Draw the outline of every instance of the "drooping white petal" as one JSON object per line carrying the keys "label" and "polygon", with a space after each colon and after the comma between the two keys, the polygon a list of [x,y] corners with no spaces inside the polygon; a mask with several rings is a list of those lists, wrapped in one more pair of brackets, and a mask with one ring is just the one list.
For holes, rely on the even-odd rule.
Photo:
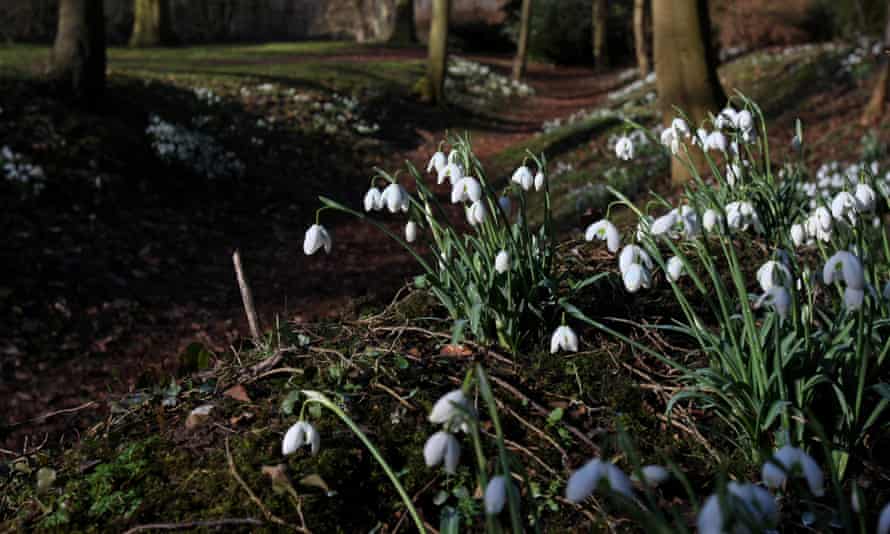
{"label": "drooping white petal", "polygon": [[650,487],[656,487],[668,480],[671,476],[669,471],[665,468],[659,465],[648,465],[641,468],[641,474],[642,478],[641,482]]}
{"label": "drooping white petal", "polygon": [[475,226],[484,222],[487,216],[487,210],[483,202],[479,201],[475,201],[467,210],[467,219],[470,224]]}
{"label": "drooping white petal", "polygon": [[435,170],[437,172],[441,172],[447,164],[447,160],[445,154],[440,151],[436,151],[431,158],[427,166],[427,172],[431,172]]}
{"label": "drooping white petal", "polygon": [[326,253],[330,253],[332,246],[332,241],[326,229],[322,225],[316,224],[310,227],[305,234],[303,247],[305,255],[312,255],[320,249],[323,247]]}
{"label": "drooping white petal", "polygon": [[382,209],[383,205],[380,189],[373,187],[368,190],[365,196],[363,202],[365,211],[368,212],[375,210]]}
{"label": "drooping white petal", "polygon": [[857,200],[853,195],[845,191],[841,191],[833,199],[831,203],[831,213],[836,220],[846,220],[855,223],[857,211]]}
{"label": "drooping white petal", "polygon": [[627,291],[631,293],[635,293],[642,288],[649,288],[651,284],[651,278],[647,269],[643,266],[637,263],[633,263],[623,272],[622,279]]}
{"label": "drooping white petal", "polygon": [[667,276],[670,281],[676,282],[683,275],[684,265],[680,257],[672,256],[667,263]]}
{"label": "drooping white petal", "polygon": [[567,482],[566,491],[566,498],[569,502],[577,504],[583,501],[592,494],[598,485],[601,477],[605,474],[599,459],[593,459],[572,474]]}
{"label": "drooping white petal", "polygon": [[830,285],[839,279],[846,282],[847,286],[854,289],[860,290],[864,290],[864,273],[862,265],[858,257],[851,253],[846,251],[837,251],[826,263],[823,269],[823,280],[826,285]]}
{"label": "drooping white petal", "polygon": [[429,437],[424,446],[423,454],[425,462],[428,467],[435,467],[444,459],[447,446],[449,433],[442,431],[438,431]]}
{"label": "drooping white petal", "polygon": [[633,264],[641,264],[650,270],[653,266],[652,261],[647,252],[638,246],[632,244],[624,247],[624,248],[619,256],[619,268],[622,273],[626,272],[629,267]]}
{"label": "drooping white petal", "polygon": [[500,250],[495,259],[495,268],[496,272],[501,273],[507,272],[510,268],[510,260],[509,253],[505,250]]}
{"label": "drooping white petal", "polygon": [[463,202],[467,201],[474,202],[478,202],[481,198],[482,192],[480,183],[473,177],[463,177],[453,185],[451,199],[453,203]]}
{"label": "drooping white petal", "polygon": [[854,194],[857,202],[857,209],[861,212],[872,212],[875,207],[877,197],[875,191],[867,184],[861,183],[856,186]]}
{"label": "drooping white petal", "polygon": [[616,154],[619,159],[626,161],[633,159],[634,155],[634,146],[632,140],[626,136],[622,136],[616,141],[615,150]]}
{"label": "drooping white petal", "polygon": [[439,399],[435,404],[429,416],[429,422],[436,424],[443,424],[447,422],[456,415],[461,415],[461,410],[455,406],[463,406],[465,409],[468,405],[468,401],[462,390],[458,389],[450,392]]}
{"label": "drooping white petal", "polygon": [[455,474],[459,464],[460,454],[460,445],[456,437],[449,433],[447,436],[446,446],[444,454],[444,468],[447,474]]}
{"label": "drooping white petal", "polygon": [[672,230],[677,223],[678,215],[676,210],[672,210],[668,213],[655,219],[650,227],[650,231],[653,236],[662,236]]}
{"label": "drooping white petal", "polygon": [[707,209],[703,216],[703,225],[706,231],[711,232],[716,228],[717,228],[721,221],[721,217],[717,211],[713,209]]}
{"label": "drooping white petal", "polygon": [[506,481],[505,477],[500,475],[492,478],[488,483],[484,493],[484,505],[486,514],[491,515],[497,515],[502,511],[506,502]]}
{"label": "drooping white petal", "polygon": [[790,229],[791,240],[796,247],[800,247],[806,240],[806,233],[804,227],[800,224],[793,224]]}
{"label": "drooping white petal", "polygon": [[844,300],[845,306],[848,311],[854,311],[858,310],[862,307],[865,295],[865,291],[856,289],[851,287],[846,287],[844,294]]}
{"label": "drooping white petal", "polygon": [[879,534],[890,534],[890,503],[887,503],[882,510],[879,516],[876,533]]}
{"label": "drooping white petal", "polygon": [[723,526],[724,518],[722,510],[720,506],[719,497],[716,495],[711,495],[705,501],[699,512],[697,519],[697,524],[698,534],[724,534]]}
{"label": "drooping white petal", "polygon": [[565,325],[557,327],[551,337],[550,351],[552,355],[561,350],[573,352],[578,352],[578,337],[571,327]]}
{"label": "drooping white petal", "polygon": [[787,287],[792,278],[790,271],[784,264],[774,260],[769,260],[762,265],[756,273],[756,277],[761,287],[764,292],[777,285]]}
{"label": "drooping white petal", "polygon": [[621,494],[630,499],[634,499],[631,480],[620,468],[611,463],[603,462],[604,468],[605,466],[606,475],[611,491]]}
{"label": "drooping white petal", "polygon": [[542,171],[538,171],[535,175],[534,180],[534,185],[535,191],[539,191],[544,188],[545,182],[545,176]]}
{"label": "drooping white petal", "polygon": [[620,235],[616,227],[609,220],[603,219],[589,225],[585,232],[585,238],[588,242],[594,239],[606,240],[608,250],[612,253],[617,252],[620,246]]}
{"label": "drooping white petal", "polygon": [[753,121],[753,117],[750,111],[745,109],[740,111],[736,114],[734,124],[737,129],[744,131],[748,131],[752,130],[754,125]]}
{"label": "drooping white petal", "polygon": [[416,222],[412,221],[408,221],[405,228],[405,238],[408,243],[412,243],[416,240],[418,228]]}
{"label": "drooping white petal", "polygon": [[282,442],[282,454],[286,456],[295,453],[306,441],[306,423],[301,420],[290,427],[286,433]]}
{"label": "drooping white petal", "polygon": [[382,199],[390,213],[397,213],[401,208],[403,203],[403,199],[402,195],[403,189],[398,183],[390,183],[384,190],[382,194]]}
{"label": "drooping white petal", "polygon": [[316,428],[312,425],[306,422],[305,427],[305,431],[306,441],[310,448],[311,455],[316,455],[320,448],[320,435]]}
{"label": "drooping white petal", "polygon": [[791,297],[789,292],[785,287],[779,286],[772,286],[762,295],[755,301],[754,307],[759,308],[765,304],[772,306],[782,319],[786,318],[791,306]]}
{"label": "drooping white petal", "polygon": [[530,170],[527,166],[523,165],[516,169],[513,174],[511,180],[519,185],[523,190],[527,191],[534,185],[534,178]]}

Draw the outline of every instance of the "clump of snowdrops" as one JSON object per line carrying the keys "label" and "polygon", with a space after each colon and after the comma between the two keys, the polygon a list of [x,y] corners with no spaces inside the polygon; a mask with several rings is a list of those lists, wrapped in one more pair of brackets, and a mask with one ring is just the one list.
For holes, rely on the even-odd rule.
{"label": "clump of snowdrops", "polygon": [[[364,212],[351,208],[328,198],[320,197],[325,209],[334,209],[351,214],[378,227],[412,254],[424,272],[414,280],[417,286],[428,289],[447,310],[452,319],[465,326],[479,342],[498,344],[513,352],[526,340],[534,342],[541,338],[552,319],[559,282],[554,273],[555,243],[551,222],[550,197],[545,158],[529,154],[525,162],[516,169],[508,183],[498,190],[486,177],[483,167],[473,153],[468,138],[453,137],[449,154],[438,150],[431,159],[423,173],[408,162],[407,170],[416,187],[416,195],[407,191],[398,175],[380,171],[373,177],[363,202]],[[329,252],[332,244],[329,232],[319,223],[320,209],[316,223],[306,233],[304,251],[308,256],[323,248]],[[545,222],[538,229],[529,225],[526,210],[528,195],[544,195]],[[373,213],[406,218],[403,236],[392,232],[382,218],[372,217]],[[424,173],[440,185],[448,183],[451,191],[444,203],[427,183]],[[432,259],[422,254],[417,247],[421,243],[429,247]],[[575,288],[594,282],[594,277],[570,285]]]}
{"label": "clump of snowdrops", "polygon": [[[799,163],[790,165],[780,181],[770,160],[766,129],[761,112],[752,101],[740,96],[737,109],[729,107],[696,130],[680,117],[661,135],[661,143],[688,167],[692,178],[675,206],[656,195],[642,210],[615,191],[618,202],[636,212],[640,222],[621,247],[617,229],[606,219],[588,229],[588,239],[609,235],[609,250],[619,254],[620,273],[627,291],[634,293],[655,286],[660,271],[682,313],[674,323],[650,327],[687,336],[706,359],[705,367],[689,367],[674,355],[636,342],[565,304],[573,316],[608,331],[679,370],[686,387],[671,400],[669,411],[679,402],[692,402],[718,416],[734,433],[733,441],[756,462],[775,446],[795,446],[808,450],[821,440],[833,477],[844,478],[851,456],[863,451],[869,435],[887,428],[886,408],[890,398],[888,375],[890,285],[885,286],[890,270],[890,245],[883,225],[872,223],[876,212],[887,205],[868,184],[874,178],[863,172],[858,181],[808,212],[809,200],[798,195]],[[753,278],[746,267],[754,256],[762,261]],[[802,132],[799,123],[793,149],[802,151]],[[825,433],[818,437],[810,430],[817,417]],[[695,150],[705,165],[696,165],[692,156]]]}
{"label": "clump of snowdrops", "polygon": [[166,121],[152,113],[146,132],[150,139],[152,148],[160,159],[187,167],[200,176],[212,179],[219,178],[238,178],[244,173],[244,165],[233,152],[226,150],[218,141],[208,134]]}

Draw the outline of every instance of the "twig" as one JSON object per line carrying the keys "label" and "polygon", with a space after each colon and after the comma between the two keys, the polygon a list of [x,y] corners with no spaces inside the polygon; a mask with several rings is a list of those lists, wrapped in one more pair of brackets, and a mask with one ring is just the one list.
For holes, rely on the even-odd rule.
{"label": "twig", "polygon": [[253,502],[258,506],[265,517],[270,521],[279,525],[302,532],[301,528],[289,524],[272,513],[239,475],[235,466],[234,461],[229,448],[229,440],[227,436],[225,443],[225,449],[230,472],[233,477],[245,491]]}
{"label": "twig", "polygon": [[234,519],[206,520],[207,521],[192,521],[177,523],[157,523],[140,525],[127,530],[124,534],[135,534],[139,532],[154,530],[176,530],[200,528],[212,528],[236,525],[263,525],[261,521],[251,518],[236,518]]}
{"label": "twig", "polygon": [[245,311],[252,336],[255,342],[260,340],[260,332],[258,319],[254,305],[252,293],[243,271],[239,250],[235,250],[233,254],[233,261],[237,279],[241,294]]}
{"label": "twig", "polygon": [[278,374],[304,374],[305,370],[304,369],[289,367],[284,367],[280,368],[272,369],[256,376],[246,381],[245,383],[252,383],[266,377]]}
{"label": "twig", "polygon": [[73,413],[92,407],[98,403],[95,401],[90,401],[76,407],[63,409],[52,411],[34,418],[9,424],[6,428],[15,428],[22,425],[35,422],[42,422],[51,417],[68,413]]}
{"label": "twig", "polygon": [[379,382],[374,382],[371,386],[380,389],[387,393],[396,399],[397,401],[408,409],[413,411],[415,409],[414,405],[409,402],[405,399],[397,394],[394,390],[383,384]]}

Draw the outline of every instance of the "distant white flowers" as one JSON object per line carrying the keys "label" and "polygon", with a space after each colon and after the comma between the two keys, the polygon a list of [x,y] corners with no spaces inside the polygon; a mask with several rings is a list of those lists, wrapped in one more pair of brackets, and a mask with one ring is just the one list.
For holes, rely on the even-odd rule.
{"label": "distant white flowers", "polygon": [[633,498],[632,484],[630,478],[619,468],[612,463],[595,458],[576,471],[570,476],[566,488],[566,499],[573,503],[580,503],[599,489],[604,491],[617,493],[629,499]]}
{"label": "distant white flowers", "polygon": [[[779,520],[779,510],[774,498],[767,490],[753,484],[747,483],[730,482],[724,499],[715,494],[707,498],[699,513],[697,524],[699,534],[724,534],[727,530],[727,519],[733,515],[732,510],[740,510],[747,519],[754,523],[750,526],[756,528],[758,533],[775,527]],[[727,532],[748,533],[753,532],[743,523],[739,523]]]}
{"label": "distant white flowers", "polygon": [[320,436],[316,429],[309,423],[304,421],[300,421],[290,427],[286,433],[282,442],[282,454],[286,456],[294,453],[301,447],[305,445],[310,447],[311,454],[314,456],[318,451],[320,447]]}
{"label": "distant white flowers", "polygon": [[155,152],[162,160],[183,165],[191,169],[195,174],[207,178],[232,178],[241,176],[244,171],[244,165],[233,152],[227,151],[210,135],[162,120],[158,115],[151,115],[149,125],[145,130],[151,140],[151,145]]}
{"label": "distant white flowers", "polygon": [[452,55],[448,59],[448,75],[445,82],[445,86],[452,100],[471,108],[481,109],[499,99],[528,97],[534,94],[534,89],[528,85],[497,73],[488,66],[456,56]]}
{"label": "distant white flowers", "polygon": [[15,152],[8,146],[4,146],[0,151],[0,167],[6,180],[26,186],[31,188],[31,193],[35,194],[39,194],[42,190],[44,186],[45,175],[42,167],[28,162],[26,158],[21,154]]}
{"label": "distant white flowers", "polygon": [[779,488],[784,486],[789,476],[799,473],[805,480],[812,495],[819,497],[824,496],[824,475],[817,462],[801,449],[786,445],[777,451],[772,459],[764,464],[762,470],[762,477],[765,484],[771,488]]}

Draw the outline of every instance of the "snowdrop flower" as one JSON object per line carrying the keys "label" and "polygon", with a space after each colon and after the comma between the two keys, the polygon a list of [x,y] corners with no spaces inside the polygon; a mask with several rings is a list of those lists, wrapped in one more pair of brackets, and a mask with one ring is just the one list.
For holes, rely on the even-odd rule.
{"label": "snowdrop flower", "polygon": [[692,144],[696,146],[701,146],[703,150],[707,150],[707,144],[708,132],[703,128],[697,128],[695,135],[692,136]]}
{"label": "snowdrop flower", "polygon": [[545,182],[545,177],[542,171],[538,171],[534,178],[534,185],[535,191],[539,191],[544,188]]}
{"label": "snowdrop flower", "polygon": [[455,149],[453,149],[449,152],[447,160],[449,164],[459,164],[459,160],[460,156],[459,152]]}
{"label": "snowdrop flower", "polygon": [[669,233],[677,223],[678,215],[676,210],[672,210],[664,215],[655,219],[650,227],[650,234],[657,237]]}
{"label": "snowdrop flower", "polygon": [[438,175],[437,183],[441,185],[444,181],[446,177],[453,186],[464,177],[463,169],[458,163],[448,163]]}
{"label": "snowdrop flower", "polygon": [[284,437],[282,444],[282,454],[286,456],[292,454],[304,445],[308,445],[313,456],[317,453],[320,447],[320,436],[314,427],[310,424],[304,421],[300,421],[289,428]]}
{"label": "snowdrop flower", "polygon": [[638,241],[642,240],[649,234],[650,228],[654,220],[651,216],[645,215],[647,216],[640,217],[636,227],[635,236]]}
{"label": "snowdrop flower", "polygon": [[620,235],[616,227],[609,221],[604,218],[588,226],[585,232],[585,241],[591,241],[595,238],[606,242],[608,250],[612,253],[617,252],[620,246]]}
{"label": "snowdrop flower", "polygon": [[431,173],[434,169],[438,173],[442,173],[447,164],[447,160],[445,154],[440,151],[436,151],[433,155],[429,161],[426,171]]}
{"label": "snowdrop flower", "polygon": [[326,229],[322,226],[318,224],[313,224],[307,231],[304,238],[303,250],[306,255],[311,255],[313,254],[323,247],[326,253],[330,253],[332,246],[332,241]]}
{"label": "snowdrop flower", "polygon": [[507,272],[510,268],[510,258],[508,252],[505,250],[501,250],[497,255],[495,259],[495,268],[496,272],[501,273]]}
{"label": "snowdrop flower", "polygon": [[742,175],[742,166],[738,163],[733,162],[726,165],[725,178],[727,182],[730,187],[734,187],[738,181],[740,182]]}
{"label": "snowdrop flower", "polygon": [[615,152],[618,158],[625,161],[631,160],[634,156],[634,146],[632,140],[626,136],[622,136],[617,141],[615,147]]}
{"label": "snowdrop flower", "polygon": [[819,497],[824,496],[824,477],[821,469],[815,460],[801,449],[786,445],[777,451],[771,460],[767,461],[762,467],[762,477],[765,484],[770,488],[778,488],[784,486],[788,475],[793,475],[799,470],[806,481],[810,491],[814,496]]}
{"label": "snowdrop flower", "polygon": [[503,510],[506,500],[506,481],[505,477],[500,475],[492,478],[487,485],[484,494],[484,504],[486,515],[497,515]]}
{"label": "snowdrop flower", "polygon": [[[779,511],[774,499],[768,491],[756,485],[731,482],[727,486],[728,494],[723,503],[731,507],[742,506],[749,517],[757,523],[758,531],[774,526],[779,521]],[[725,533],[724,524],[728,513],[722,509],[720,497],[715,494],[708,497],[701,509],[697,521],[698,534],[721,534]],[[738,534],[752,534],[745,525],[739,524],[729,531]]]}
{"label": "snowdrop flower", "polygon": [[711,232],[716,228],[722,227],[722,218],[716,210],[708,208],[705,212],[703,216],[703,225],[706,231]]}
{"label": "snowdrop flower", "polygon": [[672,154],[675,155],[679,154],[681,140],[673,128],[665,128],[660,135],[660,140],[662,145],[669,147]]}
{"label": "snowdrop flower", "polygon": [[469,403],[467,398],[461,388],[450,392],[441,397],[434,405],[428,419],[431,423],[438,424],[443,424],[447,423],[456,417],[460,418],[464,415],[459,406],[465,410],[469,410]]}
{"label": "snowdrop flower", "polygon": [[727,128],[735,125],[736,121],[736,117],[737,113],[733,108],[727,107],[722,110],[718,115],[715,120],[715,127],[719,129]]}
{"label": "snowdrop flower", "polygon": [[682,276],[684,268],[683,262],[680,258],[676,256],[672,256],[667,263],[667,276],[670,281],[675,282]]}
{"label": "snowdrop flower", "polygon": [[806,240],[807,236],[804,227],[800,224],[793,224],[790,229],[791,239],[793,243],[796,247],[800,247]]}
{"label": "snowdrop flower", "polygon": [[405,238],[408,243],[413,243],[416,239],[418,230],[417,225],[414,221],[408,221],[405,228]]}
{"label": "snowdrop flower", "polygon": [[791,146],[793,151],[798,153],[801,152],[803,144],[799,136],[795,135],[794,135],[791,141]]}
{"label": "snowdrop flower", "polygon": [[836,220],[841,221],[845,219],[849,220],[852,224],[856,224],[857,200],[853,195],[846,191],[842,191],[835,196],[831,203],[831,211],[833,216]]}
{"label": "snowdrop flower", "polygon": [[860,290],[850,287],[846,287],[844,294],[844,300],[845,306],[848,311],[855,311],[860,309],[864,301],[864,297],[865,293],[864,290]]}
{"label": "snowdrop flower", "polygon": [[704,150],[716,150],[722,152],[727,152],[727,141],[725,136],[720,131],[713,131],[705,138],[704,145]]}
{"label": "snowdrop flower", "polygon": [[505,215],[509,217],[511,213],[512,204],[510,198],[506,196],[501,196],[498,200],[498,204]]}
{"label": "snowdrop flower", "polygon": [[753,129],[754,125],[753,117],[750,111],[745,109],[738,112],[735,117],[734,126],[740,130],[744,132],[749,132]]}
{"label": "snowdrop flower", "polygon": [[676,137],[688,138],[690,135],[690,129],[687,123],[683,118],[678,117],[674,118],[671,124],[671,128],[674,132]]}
{"label": "snowdrop flower", "polygon": [[871,212],[874,210],[876,201],[876,192],[867,184],[861,183],[856,186],[854,194],[857,202],[857,209],[861,212]]}
{"label": "snowdrop flower", "polygon": [[379,189],[375,187],[371,187],[366,194],[363,202],[365,211],[368,212],[378,210],[382,210],[384,206],[381,193]]}
{"label": "snowdrop flower", "polygon": [[792,277],[788,268],[782,263],[773,260],[769,260],[762,265],[756,273],[756,277],[763,291],[766,292],[771,288],[775,286],[786,286],[791,281]]}
{"label": "snowdrop flower", "polygon": [[833,221],[831,213],[825,206],[818,206],[805,222],[805,231],[808,236],[826,242],[830,240],[832,233],[833,225]]}
{"label": "snowdrop flower", "polygon": [[[649,487],[656,487],[668,480],[671,476],[669,471],[664,467],[657,465],[648,465],[641,468],[641,478],[638,480]],[[633,473],[632,479],[637,480],[637,474]]]}
{"label": "snowdrop flower", "polygon": [[477,202],[481,199],[482,191],[480,183],[474,177],[464,177],[455,183],[452,189],[451,199],[452,203],[458,203],[468,201]]}
{"label": "snowdrop flower", "polygon": [[757,232],[762,232],[762,227],[758,216],[752,204],[746,201],[736,201],[726,205],[725,209],[728,227],[733,230],[746,231],[752,224]]}
{"label": "snowdrop flower", "polygon": [[651,277],[648,270],[643,266],[637,263],[633,263],[622,273],[622,277],[626,290],[631,293],[635,293],[642,288],[651,288]]}
{"label": "snowdrop flower", "polygon": [[885,505],[880,514],[879,517],[877,529],[877,534],[890,534],[890,504]]}
{"label": "snowdrop flower", "polygon": [[391,213],[396,213],[401,209],[405,201],[405,196],[406,192],[402,186],[396,183],[392,183],[384,189],[382,196],[382,201]]}
{"label": "snowdrop flower", "polygon": [[826,263],[823,269],[823,280],[826,285],[830,285],[838,280],[844,281],[848,287],[858,290],[864,290],[865,281],[863,267],[858,257],[851,253],[846,251],[839,251],[832,256]]}
{"label": "snowdrop flower", "polygon": [[578,337],[571,327],[563,325],[556,328],[551,338],[550,353],[554,354],[561,350],[571,352],[578,352]]}
{"label": "snowdrop flower", "polygon": [[454,435],[448,432],[442,431],[438,431],[428,438],[425,444],[423,452],[425,461],[428,467],[434,467],[444,462],[444,468],[447,474],[454,474],[459,463],[460,451],[460,446],[458,441]]}
{"label": "snowdrop flower", "polygon": [[781,319],[786,319],[791,303],[790,294],[786,288],[778,285],[774,285],[767,290],[755,301],[754,306],[755,309],[762,307],[764,305],[770,305],[779,315]]}
{"label": "snowdrop flower", "polygon": [[467,210],[467,219],[470,224],[474,226],[483,223],[487,216],[487,210],[481,201],[475,201]]}
{"label": "snowdrop flower", "polygon": [[606,489],[632,499],[633,495],[631,481],[624,472],[612,463],[595,458],[573,473],[568,480],[566,490],[566,499],[573,503],[580,503],[602,486]]}
{"label": "snowdrop flower", "polygon": [[523,165],[516,169],[512,176],[511,181],[520,185],[523,190],[527,191],[534,185],[534,178],[527,166]]}
{"label": "snowdrop flower", "polygon": [[652,261],[648,254],[639,246],[631,244],[624,247],[619,257],[619,267],[621,272],[624,273],[634,264],[642,264],[648,269],[652,269],[653,265]]}

